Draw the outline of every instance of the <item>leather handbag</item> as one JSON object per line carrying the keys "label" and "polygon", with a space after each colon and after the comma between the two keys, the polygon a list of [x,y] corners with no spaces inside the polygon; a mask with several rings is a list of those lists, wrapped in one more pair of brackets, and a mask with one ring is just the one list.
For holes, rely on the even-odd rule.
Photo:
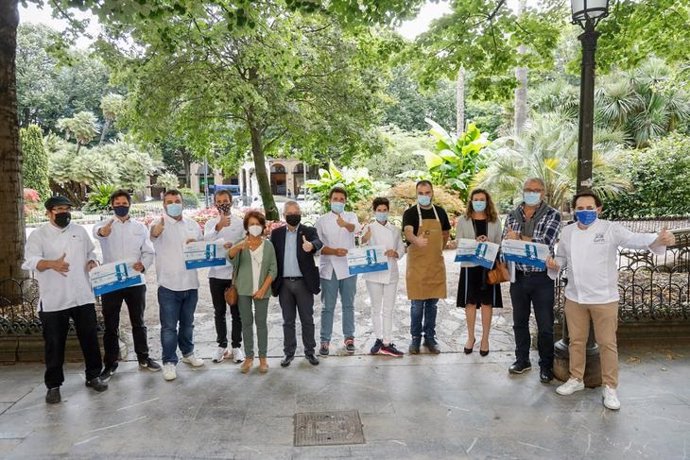
{"label": "leather handbag", "polygon": [[225,300],[228,305],[237,305],[238,301],[238,293],[235,282],[236,282],[239,263],[241,255],[241,250],[238,255],[237,260],[233,266],[233,271],[232,282],[231,286],[224,291],[224,296]]}
{"label": "leather handbag", "polygon": [[493,285],[498,284],[505,282],[510,281],[510,273],[507,262],[497,259],[493,269],[489,270],[487,273],[487,284]]}

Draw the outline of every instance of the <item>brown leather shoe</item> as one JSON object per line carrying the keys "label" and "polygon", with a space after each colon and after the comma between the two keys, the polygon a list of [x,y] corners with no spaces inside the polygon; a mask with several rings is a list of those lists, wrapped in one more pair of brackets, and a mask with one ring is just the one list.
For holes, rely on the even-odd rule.
{"label": "brown leather shoe", "polygon": [[265,357],[260,357],[259,359],[260,363],[259,368],[259,372],[263,374],[267,373],[268,371],[269,366],[267,362],[267,358]]}
{"label": "brown leather shoe", "polygon": [[251,369],[253,365],[253,357],[246,357],[241,366],[241,371],[243,374],[247,374]]}

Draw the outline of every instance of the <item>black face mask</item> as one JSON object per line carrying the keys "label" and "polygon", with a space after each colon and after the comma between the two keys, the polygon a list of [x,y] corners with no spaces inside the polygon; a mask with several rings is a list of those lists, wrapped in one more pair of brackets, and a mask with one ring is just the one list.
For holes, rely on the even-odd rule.
{"label": "black face mask", "polygon": [[298,226],[301,220],[301,215],[296,215],[292,214],[294,215],[286,215],[285,217],[287,224],[293,227]]}
{"label": "black face mask", "polygon": [[126,217],[129,211],[129,206],[114,206],[113,208],[115,215],[119,217]]}
{"label": "black face mask", "polygon": [[55,214],[55,223],[58,227],[63,228],[67,227],[69,224],[71,220],[71,213],[69,212],[63,212]]}

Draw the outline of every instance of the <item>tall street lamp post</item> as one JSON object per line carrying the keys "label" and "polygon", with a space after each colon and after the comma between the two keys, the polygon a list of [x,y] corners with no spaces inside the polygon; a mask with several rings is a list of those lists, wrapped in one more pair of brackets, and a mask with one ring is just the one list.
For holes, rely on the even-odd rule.
{"label": "tall street lamp post", "polygon": [[[579,123],[577,177],[576,192],[589,191],[593,185],[592,175],[594,102],[595,64],[595,54],[597,41],[599,34],[595,29],[598,23],[609,14],[609,0],[571,0],[572,22],[581,26],[584,32],[578,37],[582,44],[582,50]],[[593,329],[590,323],[590,334],[587,346],[587,363],[585,371],[584,382],[587,387],[601,386],[601,374],[598,348],[594,341],[593,334]],[[554,375],[565,382],[569,377],[569,362],[567,326],[564,322],[563,327],[564,332],[563,337],[555,345]]]}

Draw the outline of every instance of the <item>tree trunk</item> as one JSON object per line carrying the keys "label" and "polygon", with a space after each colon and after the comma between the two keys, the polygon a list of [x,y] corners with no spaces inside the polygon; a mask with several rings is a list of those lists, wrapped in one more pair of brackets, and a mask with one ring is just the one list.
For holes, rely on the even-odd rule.
{"label": "tree trunk", "polygon": [[185,179],[185,188],[191,188],[191,163],[192,161],[191,156],[183,146],[182,153],[182,159],[184,171]]}
{"label": "tree trunk", "polygon": [[260,130],[256,125],[256,121],[251,112],[249,112],[248,125],[251,137],[252,153],[257,181],[264,208],[265,215],[267,220],[276,221],[280,218],[278,210],[273,197],[269,178],[266,166],[266,161],[262,141],[262,136]]}
{"label": "tree trunk", "polygon": [[465,70],[463,66],[458,71],[456,86],[456,131],[459,138],[465,130]]}
{"label": "tree trunk", "polygon": [[101,134],[98,146],[102,145],[105,139],[107,132],[109,129],[111,124],[111,120],[107,119],[106,119],[102,128]]}
{"label": "tree trunk", "polygon": [[[515,69],[515,75],[518,85],[515,90],[515,100],[514,129],[515,135],[519,135],[523,131],[527,116],[527,77],[528,69],[524,67],[519,67]],[[522,14],[525,8],[525,0],[520,0],[518,7],[518,17]],[[526,48],[523,44],[518,47],[518,54],[522,55],[526,53]]]}
{"label": "tree trunk", "polygon": [[[17,29],[19,21],[18,0],[2,0],[0,4],[0,169],[4,176],[0,183],[0,256],[0,281],[8,278],[21,279],[27,275],[21,268],[25,242],[24,225],[22,172],[22,161],[19,143],[19,129],[16,87],[16,49]],[[14,303],[21,294],[19,286],[14,283],[0,283],[0,297],[4,297]]]}

